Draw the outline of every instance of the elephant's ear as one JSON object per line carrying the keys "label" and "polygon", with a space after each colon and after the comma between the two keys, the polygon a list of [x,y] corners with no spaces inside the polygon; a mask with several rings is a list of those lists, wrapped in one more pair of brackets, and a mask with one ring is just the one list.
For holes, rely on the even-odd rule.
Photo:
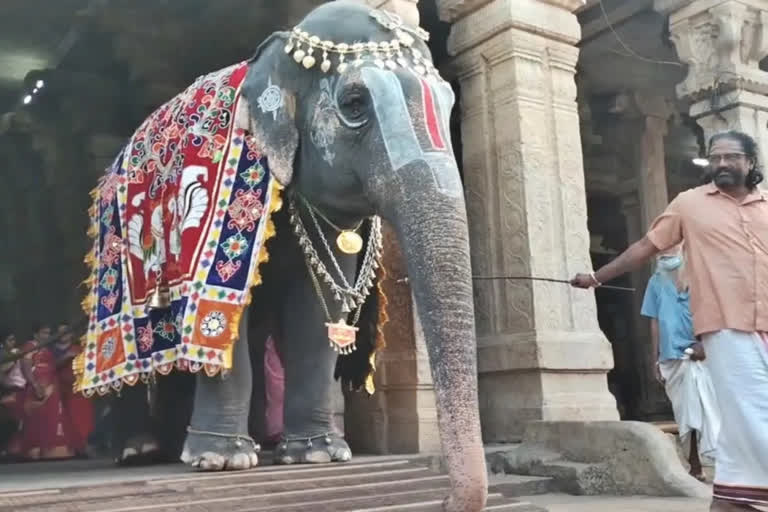
{"label": "elephant's ear", "polygon": [[288,186],[292,180],[295,155],[299,144],[299,134],[296,123],[296,96],[297,92],[296,67],[290,56],[285,54],[284,47],[287,41],[287,34],[278,32],[273,34],[261,44],[249,62],[249,69],[243,88],[243,96],[247,101],[249,130],[258,142],[260,149],[266,156],[272,174],[282,186]]}

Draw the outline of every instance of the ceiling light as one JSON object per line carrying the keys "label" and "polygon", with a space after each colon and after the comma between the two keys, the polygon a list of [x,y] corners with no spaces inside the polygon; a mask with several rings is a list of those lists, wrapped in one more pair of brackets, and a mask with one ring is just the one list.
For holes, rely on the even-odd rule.
{"label": "ceiling light", "polygon": [[39,89],[44,87],[44,85],[45,85],[43,80],[37,80],[36,84],[36,88],[38,88]]}
{"label": "ceiling light", "polygon": [[24,97],[23,102],[25,105],[29,104],[32,100],[33,99],[31,95],[28,95]]}
{"label": "ceiling light", "polygon": [[692,163],[697,166],[704,167],[708,166],[709,165],[709,161],[705,158],[692,158]]}

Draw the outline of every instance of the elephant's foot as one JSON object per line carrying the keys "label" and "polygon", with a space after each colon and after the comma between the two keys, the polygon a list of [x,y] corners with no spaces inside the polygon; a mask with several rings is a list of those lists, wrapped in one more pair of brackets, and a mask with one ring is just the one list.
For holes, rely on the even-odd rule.
{"label": "elephant's foot", "polygon": [[160,448],[156,439],[151,434],[145,433],[130,437],[125,443],[121,451],[118,455],[116,461],[120,465],[131,465],[144,464],[154,462],[160,453]]}
{"label": "elephant's foot", "polygon": [[181,461],[201,471],[246,470],[257,466],[260,447],[249,436],[241,434],[229,434],[195,430],[190,427],[181,457]]}
{"label": "elephant's foot", "polygon": [[292,438],[284,439],[278,446],[275,453],[275,463],[280,464],[314,464],[336,462],[349,462],[352,457],[352,452],[344,439],[335,434],[324,434],[308,438]]}

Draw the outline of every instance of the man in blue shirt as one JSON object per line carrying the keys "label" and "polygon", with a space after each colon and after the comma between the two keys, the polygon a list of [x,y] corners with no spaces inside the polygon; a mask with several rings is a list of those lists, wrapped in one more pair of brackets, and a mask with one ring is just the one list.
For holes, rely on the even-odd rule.
{"label": "man in blue shirt", "polygon": [[704,480],[700,455],[708,459],[713,457],[720,422],[714,390],[705,366],[701,363],[706,357],[701,343],[695,339],[689,302],[688,282],[685,276],[684,262],[681,249],[678,247],[659,256],[656,271],[649,281],[642,306],[641,315],[651,318],[651,334],[654,353],[658,354],[656,377],[663,385],[672,405],[681,440],[685,443],[690,442],[689,462],[691,475],[700,480]]}

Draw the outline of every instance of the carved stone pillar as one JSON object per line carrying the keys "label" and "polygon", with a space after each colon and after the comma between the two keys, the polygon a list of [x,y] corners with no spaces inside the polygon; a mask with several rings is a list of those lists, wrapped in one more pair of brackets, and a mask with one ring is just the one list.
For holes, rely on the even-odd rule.
{"label": "carved stone pillar", "polygon": [[[450,0],[437,3],[442,20],[453,22],[448,51],[454,58],[449,71],[460,81],[464,175],[470,228],[473,274],[477,276],[524,276],[566,278],[590,266],[583,167],[574,77],[580,28],[573,11],[585,2],[581,0],[521,0],[461,1]],[[524,280],[476,281],[475,296],[478,338],[479,392],[484,441],[517,441],[529,420],[618,420],[615,402],[607,389],[606,373],[613,365],[611,349],[597,322],[594,294],[562,284]]]}
{"label": "carved stone pillar", "polygon": [[690,113],[704,130],[706,138],[724,129],[737,129],[755,137],[761,150],[763,162],[768,154],[768,74],[759,67],[760,61],[768,55],[768,4],[760,0],[656,0],[655,9],[669,15],[670,33],[680,59],[689,66],[687,78],[677,86],[678,96],[691,102]]}

